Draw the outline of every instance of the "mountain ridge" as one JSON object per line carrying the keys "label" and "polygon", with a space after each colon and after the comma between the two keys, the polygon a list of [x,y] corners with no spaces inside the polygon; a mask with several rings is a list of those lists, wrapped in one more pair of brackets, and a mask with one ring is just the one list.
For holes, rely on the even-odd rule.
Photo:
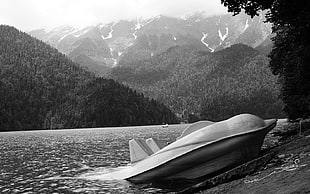
{"label": "mountain ridge", "polygon": [[197,116],[201,119],[213,120],[217,120],[245,112],[248,112],[260,115],[265,118],[282,116],[281,107],[282,102],[278,100],[279,90],[279,86],[277,82],[277,77],[272,74],[268,65],[270,59],[251,47],[241,44],[237,44],[227,48],[211,53],[207,51],[202,51],[189,46],[178,46],[172,47],[162,53],[155,55],[151,58],[133,62],[127,61],[121,61],[118,66],[112,69],[111,74],[112,78],[141,92],[163,103],[176,113],[184,116],[184,111],[193,116]]}
{"label": "mountain ridge", "polygon": [[[268,39],[271,32],[271,24],[262,22],[265,20],[264,14],[251,18],[243,13],[236,16],[226,15],[208,17],[204,17],[203,14],[194,14],[185,18],[176,18],[161,15],[150,19],[122,20],[105,24],[100,24],[79,29],[66,26],[59,27],[49,31],[40,30],[30,31],[31,35],[50,44],[69,57],[72,52],[87,56],[102,66],[111,68],[115,66],[122,60],[131,60],[131,58],[144,59],[149,58],[173,46],[182,45],[192,45],[200,49],[212,52],[226,48],[233,44],[242,43],[255,48]],[[87,48],[77,51],[78,48],[74,46],[79,41],[87,38],[94,41],[88,44],[95,48],[95,42],[101,42],[104,47],[105,51],[96,57],[90,56],[92,55]],[[74,54],[73,61],[77,54]]]}

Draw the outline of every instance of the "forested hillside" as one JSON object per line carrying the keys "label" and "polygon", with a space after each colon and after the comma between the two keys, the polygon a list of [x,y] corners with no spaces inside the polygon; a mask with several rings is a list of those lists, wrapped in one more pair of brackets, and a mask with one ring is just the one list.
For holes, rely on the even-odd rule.
{"label": "forested hillside", "polygon": [[87,98],[83,106],[82,117],[86,125],[94,127],[97,126],[117,126],[140,125],[158,124],[167,123],[172,123],[176,122],[176,117],[168,108],[152,99],[145,98],[143,94],[141,94],[112,80],[108,80],[101,78],[99,78],[87,84],[83,90]]}
{"label": "forested hillside", "polygon": [[272,75],[268,66],[269,60],[266,56],[260,55],[258,51],[246,45],[238,44],[223,50],[213,53],[198,50],[188,46],[179,46],[168,49],[167,51],[153,57],[149,60],[144,60],[133,63],[120,62],[120,66],[113,69],[110,75],[115,79],[131,86],[142,92],[147,96],[151,96],[167,105],[176,113],[200,116],[201,119],[220,120],[242,112],[247,112],[256,114],[262,117],[278,117],[283,116],[281,109],[282,103],[278,100],[279,88],[276,77]]}
{"label": "forested hillside", "polygon": [[48,45],[10,26],[0,25],[0,131],[13,130],[36,129],[65,128],[109,126],[153,124],[162,124],[162,122],[176,122],[175,115],[163,105],[144,97],[132,90],[111,80],[96,78],[93,74],[89,73]]}

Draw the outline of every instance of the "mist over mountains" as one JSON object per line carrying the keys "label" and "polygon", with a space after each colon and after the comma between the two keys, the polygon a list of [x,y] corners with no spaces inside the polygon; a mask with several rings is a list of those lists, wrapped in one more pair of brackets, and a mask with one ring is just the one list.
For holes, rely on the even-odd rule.
{"label": "mist over mountains", "polygon": [[49,44],[68,56],[74,61],[79,63],[98,75],[105,76],[111,67],[115,66],[121,61],[132,61],[146,59],[165,51],[172,46],[185,45],[190,45],[198,49],[211,52],[217,51],[228,47],[234,44],[241,43],[263,51],[268,52],[270,46],[271,24],[265,22],[264,14],[251,18],[243,13],[236,16],[225,15],[209,17],[205,17],[203,13],[196,13],[183,18],[166,17],[161,15],[150,19],[139,19],[132,21],[123,20],[105,24],[99,24],[95,26],[88,26],[81,29],[77,29],[67,26],[58,27],[48,31],[42,29],[28,32],[33,36]]}

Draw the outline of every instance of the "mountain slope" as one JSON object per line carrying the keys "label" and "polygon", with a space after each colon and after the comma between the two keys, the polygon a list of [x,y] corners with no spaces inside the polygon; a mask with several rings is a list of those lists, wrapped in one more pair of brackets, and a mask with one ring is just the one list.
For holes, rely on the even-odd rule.
{"label": "mountain slope", "polygon": [[[175,116],[171,111],[161,104],[153,100],[146,98],[132,90],[114,81],[95,77],[94,75],[86,71],[53,48],[46,44],[10,26],[0,25],[0,131],[11,130],[65,128],[88,127],[154,124],[162,124],[162,122],[176,122]],[[99,114],[107,110],[113,110],[113,114],[108,116]],[[141,111],[146,114],[140,115]],[[123,114],[128,112],[132,114]],[[134,106],[130,103],[133,102]]]}
{"label": "mountain slope", "polygon": [[69,108],[75,109],[77,107],[69,107],[73,104],[65,104],[68,102],[77,100],[74,96],[74,90],[78,89],[83,80],[86,82],[90,80],[92,76],[88,73],[80,68],[70,60],[56,50],[40,41],[33,38],[24,33],[19,31],[12,27],[6,26],[0,26],[0,46],[1,52],[0,57],[2,90],[5,91],[2,95],[1,108],[1,128],[16,129],[43,128],[44,122],[49,113],[54,114],[65,114]]}
{"label": "mountain slope", "polygon": [[[263,117],[281,116],[281,103],[277,98],[279,92],[279,88],[276,77],[272,75],[268,66],[269,61],[267,57],[250,47],[242,44],[237,44],[223,50],[213,53],[202,51],[186,46],[178,46],[167,50],[167,51],[155,56],[148,60],[143,60],[138,63],[131,64],[121,63],[119,67],[114,68],[111,73],[113,78],[132,87],[142,92],[147,96],[151,96],[170,107],[173,110],[180,115],[186,113],[199,115],[203,118],[214,120],[222,119],[229,116],[242,112],[251,112],[259,115]],[[225,98],[231,100],[226,102]],[[229,111],[226,107],[230,107]]]}
{"label": "mountain slope", "polygon": [[[135,61],[150,58],[155,55],[165,51],[169,48],[175,46],[189,45],[201,50],[213,52],[226,48],[233,44],[242,43],[254,48],[262,44],[271,35],[271,24],[264,22],[264,15],[256,16],[253,19],[243,13],[236,16],[226,15],[206,17],[202,14],[195,14],[182,19],[163,16],[159,16],[148,19],[139,19],[132,21],[119,21],[106,24],[99,24],[96,26],[90,26],[80,29],[65,26],[56,28],[50,31],[38,30],[28,32],[32,35],[50,44],[61,52],[75,60],[77,53],[86,56],[98,64],[102,65],[102,68],[108,67],[110,68],[116,65],[121,61]],[[87,42],[87,46],[79,47],[82,42]]]}

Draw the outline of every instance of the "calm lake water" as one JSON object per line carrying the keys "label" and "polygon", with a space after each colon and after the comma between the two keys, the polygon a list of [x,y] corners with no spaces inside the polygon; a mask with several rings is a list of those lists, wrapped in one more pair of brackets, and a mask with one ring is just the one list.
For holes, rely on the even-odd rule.
{"label": "calm lake water", "polygon": [[129,127],[63,130],[29,131],[0,133],[0,193],[106,193],[166,193],[170,191],[151,187],[153,185],[135,185],[123,180],[96,180],[86,177],[98,176],[112,171],[120,167],[128,165],[130,161],[128,141],[133,138],[147,138],[152,137],[167,145],[176,139],[187,125],[174,125],[164,129],[160,126]]}

